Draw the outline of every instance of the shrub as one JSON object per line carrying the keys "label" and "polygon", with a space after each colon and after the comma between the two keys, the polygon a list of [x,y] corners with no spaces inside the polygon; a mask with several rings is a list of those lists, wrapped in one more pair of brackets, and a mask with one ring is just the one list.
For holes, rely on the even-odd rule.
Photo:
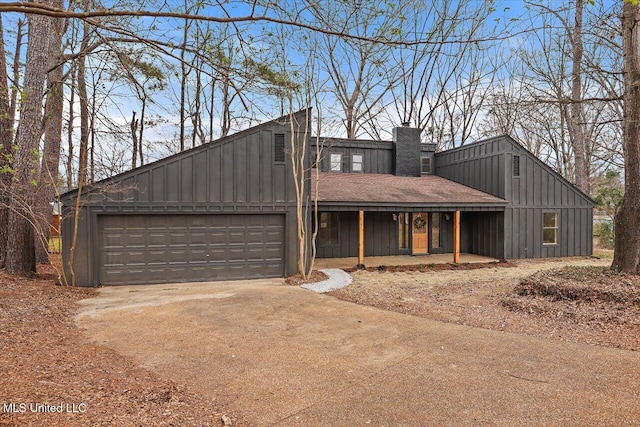
{"label": "shrub", "polygon": [[614,237],[613,224],[610,222],[601,222],[596,224],[594,229],[595,233],[599,238],[599,246],[603,248],[610,249],[614,249]]}

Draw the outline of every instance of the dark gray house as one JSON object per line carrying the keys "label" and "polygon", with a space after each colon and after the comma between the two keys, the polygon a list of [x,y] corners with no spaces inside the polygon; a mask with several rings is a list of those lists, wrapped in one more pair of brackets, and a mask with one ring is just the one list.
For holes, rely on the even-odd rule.
{"label": "dark gray house", "polygon": [[[318,200],[318,258],[359,256],[362,263],[370,256],[453,253],[454,261],[461,251],[502,259],[509,258],[590,255],[592,251],[592,201],[508,136],[494,138],[436,154],[434,145],[420,143],[420,130],[408,127],[395,128],[393,141],[377,141],[308,137],[308,112],[295,113],[294,127],[283,117],[110,178],[82,192],[73,262],[76,284],[86,286],[236,279],[289,276],[297,272],[296,196],[289,149],[293,128],[295,140],[308,146],[305,192]],[[65,267],[71,255],[75,207],[78,190],[63,194],[63,258]]]}

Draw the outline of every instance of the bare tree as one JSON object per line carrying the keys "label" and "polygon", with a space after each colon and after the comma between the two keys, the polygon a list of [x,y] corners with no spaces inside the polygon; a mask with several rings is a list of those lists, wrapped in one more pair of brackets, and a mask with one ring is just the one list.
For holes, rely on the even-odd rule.
{"label": "bare tree", "polygon": [[[393,65],[402,70],[399,84],[392,86],[395,110],[400,121],[421,128],[426,141],[437,144],[439,148],[451,147],[466,142],[474,132],[476,120],[482,109],[482,103],[496,73],[497,61],[491,57],[496,51],[492,38],[498,36],[498,29],[492,20],[489,28],[487,21],[494,9],[490,7],[477,8],[464,2],[441,0],[413,8],[402,27],[410,33],[424,35],[428,44],[403,47],[395,51]],[[478,43],[477,38],[487,39]]]}
{"label": "bare tree", "polygon": [[331,36],[327,34],[318,33],[316,38],[308,39],[316,46],[321,46],[322,52],[319,58],[332,84],[331,90],[341,110],[341,117],[347,138],[353,138],[366,131],[367,123],[371,124],[383,109],[378,107],[402,74],[398,68],[388,66],[391,61],[392,50],[390,46],[374,42],[373,39],[392,39],[396,31],[402,27],[403,14],[408,6],[407,0],[390,5],[363,2],[324,2],[322,10],[315,7],[311,9],[318,24],[340,29],[345,33],[356,34],[361,38],[356,40]]}
{"label": "bare tree", "polygon": [[[28,15],[29,28],[27,56],[24,81],[24,92],[18,133],[16,143],[17,147],[13,169],[14,177],[12,184],[8,229],[9,237],[7,248],[6,270],[9,274],[30,275],[36,272],[34,241],[34,232],[35,220],[32,209],[34,205],[35,189],[37,185],[37,166],[39,158],[39,144],[42,131],[42,104],[48,60],[49,35],[52,27],[51,18],[40,15]],[[45,2],[46,6],[52,4]]]}
{"label": "bare tree", "polygon": [[[4,46],[4,33],[2,23],[2,19],[0,16],[0,143],[0,243],[0,268],[3,268],[5,263],[9,212],[9,192],[11,185],[11,177],[12,165],[10,160],[13,152],[13,126],[15,110],[10,99],[10,95],[6,63],[6,56]],[[18,32],[15,57],[19,59],[19,50],[21,42],[21,25],[18,25]]]}
{"label": "bare tree", "polygon": [[625,85],[624,90],[624,137],[623,141],[625,160],[625,191],[622,204],[615,220],[615,247],[612,268],[627,273],[640,274],[640,26],[640,7],[627,1],[623,7],[622,23]]}
{"label": "bare tree", "polygon": [[[64,58],[62,48],[62,41],[65,24],[65,18],[55,18],[53,22],[49,43],[49,56],[46,97],[44,120],[44,146],[38,181],[36,204],[36,213],[43,236],[36,236],[36,262],[41,263],[48,263],[48,245],[52,215],[52,209],[50,203],[54,200],[59,184],[59,167],[62,131],[64,95],[63,90],[63,70]],[[63,0],[54,0],[54,6],[63,8]],[[46,247],[42,242],[47,243]]]}
{"label": "bare tree", "polygon": [[571,107],[567,122],[574,153],[575,161],[575,165],[574,169],[576,186],[585,193],[589,194],[589,179],[586,162],[585,149],[585,117],[583,105],[581,101],[582,95],[582,81],[583,41],[582,37],[583,15],[583,0],[576,0],[575,7],[575,23],[573,27],[573,32],[571,36],[572,53],[571,92]]}

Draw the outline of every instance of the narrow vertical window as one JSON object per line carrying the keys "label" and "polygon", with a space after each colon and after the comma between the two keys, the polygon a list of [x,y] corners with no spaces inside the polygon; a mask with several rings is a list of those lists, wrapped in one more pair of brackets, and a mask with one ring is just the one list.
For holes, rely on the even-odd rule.
{"label": "narrow vertical window", "polygon": [[352,166],[351,171],[354,172],[362,172],[363,170],[363,155],[361,154],[353,154],[352,157]]}
{"label": "narrow vertical window", "polygon": [[338,153],[332,153],[330,156],[330,171],[334,172],[338,172],[342,171],[342,154]]}
{"label": "narrow vertical window", "polygon": [[558,243],[558,214],[554,212],[544,212],[543,215],[543,245],[553,245]]}
{"label": "narrow vertical window", "polygon": [[439,213],[431,213],[431,248],[440,248],[440,232],[441,228],[440,226],[441,214]]}
{"label": "narrow vertical window", "polygon": [[399,213],[397,217],[398,223],[398,243],[399,249],[409,249],[409,232],[410,228],[409,223],[410,213]]}
{"label": "narrow vertical window", "polygon": [[319,238],[319,242],[321,246],[339,245],[339,212],[320,212],[319,225],[320,223]]}
{"label": "narrow vertical window", "polygon": [[520,177],[520,156],[518,155],[514,155],[513,158],[513,177]]}
{"label": "narrow vertical window", "polygon": [[423,157],[422,159],[421,157],[421,172],[423,175],[426,174],[431,174],[431,158],[427,157]]}
{"label": "narrow vertical window", "polygon": [[274,134],[274,162],[285,162],[285,134]]}

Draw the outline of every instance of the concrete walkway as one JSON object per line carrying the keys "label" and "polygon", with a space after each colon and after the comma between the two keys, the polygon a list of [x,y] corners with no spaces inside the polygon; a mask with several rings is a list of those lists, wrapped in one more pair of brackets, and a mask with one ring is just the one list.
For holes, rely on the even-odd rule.
{"label": "concrete walkway", "polygon": [[99,297],[85,301],[77,321],[90,338],[129,356],[160,375],[189,386],[193,390],[227,404],[257,426],[437,426],[640,425],[640,353],[549,340],[442,323],[352,304],[277,282],[258,281],[103,288]]}
{"label": "concrete walkway", "polygon": [[301,285],[302,288],[319,293],[325,293],[341,289],[351,284],[353,280],[351,275],[340,269],[322,269],[320,271],[326,274],[328,278],[323,281]]}

